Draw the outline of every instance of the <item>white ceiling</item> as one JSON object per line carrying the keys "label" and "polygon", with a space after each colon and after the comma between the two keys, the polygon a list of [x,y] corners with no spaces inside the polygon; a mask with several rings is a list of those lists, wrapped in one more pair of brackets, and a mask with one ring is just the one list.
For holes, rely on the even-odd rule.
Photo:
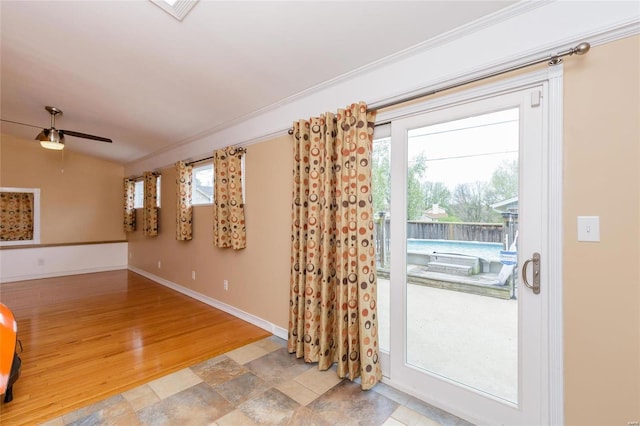
{"label": "white ceiling", "polygon": [[[112,138],[113,145],[67,136],[66,148],[124,163],[131,162],[177,145],[197,140],[249,115],[323,83],[443,34],[511,5],[515,1],[331,2],[239,2],[200,1],[183,21],[179,22],[149,1],[4,1],[0,2],[1,26],[1,118],[48,128],[50,119],[44,105],[56,106],[64,111],[55,127]],[[2,122],[2,132],[31,139],[39,132],[34,128]],[[364,21],[363,26],[354,26],[356,21]]]}

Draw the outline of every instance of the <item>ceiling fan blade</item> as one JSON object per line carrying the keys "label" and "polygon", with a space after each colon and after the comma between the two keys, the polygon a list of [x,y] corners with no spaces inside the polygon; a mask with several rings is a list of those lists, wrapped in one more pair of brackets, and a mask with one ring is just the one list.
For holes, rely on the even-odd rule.
{"label": "ceiling fan blade", "polygon": [[10,123],[26,126],[40,129],[44,129],[43,128],[42,126],[37,126],[25,123],[9,120],[4,119],[0,119],[0,121]]}
{"label": "ceiling fan blade", "polygon": [[67,135],[82,138],[99,141],[103,142],[112,143],[112,139],[92,135],[73,131],[65,130],[61,130],[59,131],[65,135]]}

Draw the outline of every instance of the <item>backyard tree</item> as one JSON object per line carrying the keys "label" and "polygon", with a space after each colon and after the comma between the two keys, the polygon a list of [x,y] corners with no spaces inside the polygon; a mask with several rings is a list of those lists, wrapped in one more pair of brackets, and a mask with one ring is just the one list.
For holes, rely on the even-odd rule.
{"label": "backyard tree", "polygon": [[422,180],[427,168],[426,163],[427,160],[425,155],[421,153],[413,159],[413,162],[408,166],[407,185],[407,220],[416,220],[421,218],[425,211],[425,199]]}
{"label": "backyard tree", "polygon": [[374,140],[373,144],[372,159],[372,184],[373,206],[374,213],[383,212],[389,212],[390,200],[390,138]]}
{"label": "backyard tree", "polygon": [[428,181],[424,183],[425,204],[428,209],[431,205],[437,204],[444,209],[448,210],[450,206],[451,192],[446,186],[443,182],[434,182]]}
{"label": "backyard tree", "polygon": [[504,161],[500,166],[495,169],[489,182],[477,182],[457,185],[453,192],[451,199],[451,211],[461,220],[467,222],[501,222],[501,215],[491,207],[492,204],[518,196],[518,163],[515,161]]}
{"label": "backyard tree", "polygon": [[495,201],[491,186],[487,183],[478,181],[474,183],[458,184],[454,190],[452,198],[452,208],[455,215],[465,222],[478,222],[482,223],[491,222],[500,222],[500,215],[490,207]]}
{"label": "backyard tree", "polygon": [[503,161],[499,167],[494,171],[490,181],[491,189],[493,193],[494,202],[503,201],[517,196],[518,194],[519,177],[518,162],[514,160],[512,161]]}
{"label": "backyard tree", "polygon": [[[372,180],[373,208],[375,213],[382,212],[389,212],[391,191],[390,188],[391,183],[390,166],[390,139],[387,138],[374,140],[372,155]],[[425,208],[425,196],[422,182],[427,168],[426,164],[427,160],[425,156],[421,154],[414,159],[409,165],[407,179],[407,216],[408,220],[414,220],[418,219],[423,215]]]}

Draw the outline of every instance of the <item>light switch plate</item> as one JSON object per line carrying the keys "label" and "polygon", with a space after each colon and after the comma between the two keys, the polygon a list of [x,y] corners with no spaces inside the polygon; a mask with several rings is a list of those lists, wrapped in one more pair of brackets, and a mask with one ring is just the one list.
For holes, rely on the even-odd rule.
{"label": "light switch plate", "polygon": [[578,230],[578,241],[585,241],[596,242],[600,241],[599,216],[578,216],[577,220]]}

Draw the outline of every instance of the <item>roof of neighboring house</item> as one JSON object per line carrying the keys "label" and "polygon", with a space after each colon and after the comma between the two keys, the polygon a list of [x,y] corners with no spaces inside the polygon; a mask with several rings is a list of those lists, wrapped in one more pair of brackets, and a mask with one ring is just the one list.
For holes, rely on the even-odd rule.
{"label": "roof of neighboring house", "polygon": [[431,208],[427,209],[424,214],[425,217],[432,219],[439,219],[448,217],[448,214],[445,209],[444,209],[437,204],[433,204]]}
{"label": "roof of neighboring house", "polygon": [[518,211],[519,205],[518,198],[517,196],[492,204],[491,206],[494,210],[501,213],[506,212],[511,212]]}

